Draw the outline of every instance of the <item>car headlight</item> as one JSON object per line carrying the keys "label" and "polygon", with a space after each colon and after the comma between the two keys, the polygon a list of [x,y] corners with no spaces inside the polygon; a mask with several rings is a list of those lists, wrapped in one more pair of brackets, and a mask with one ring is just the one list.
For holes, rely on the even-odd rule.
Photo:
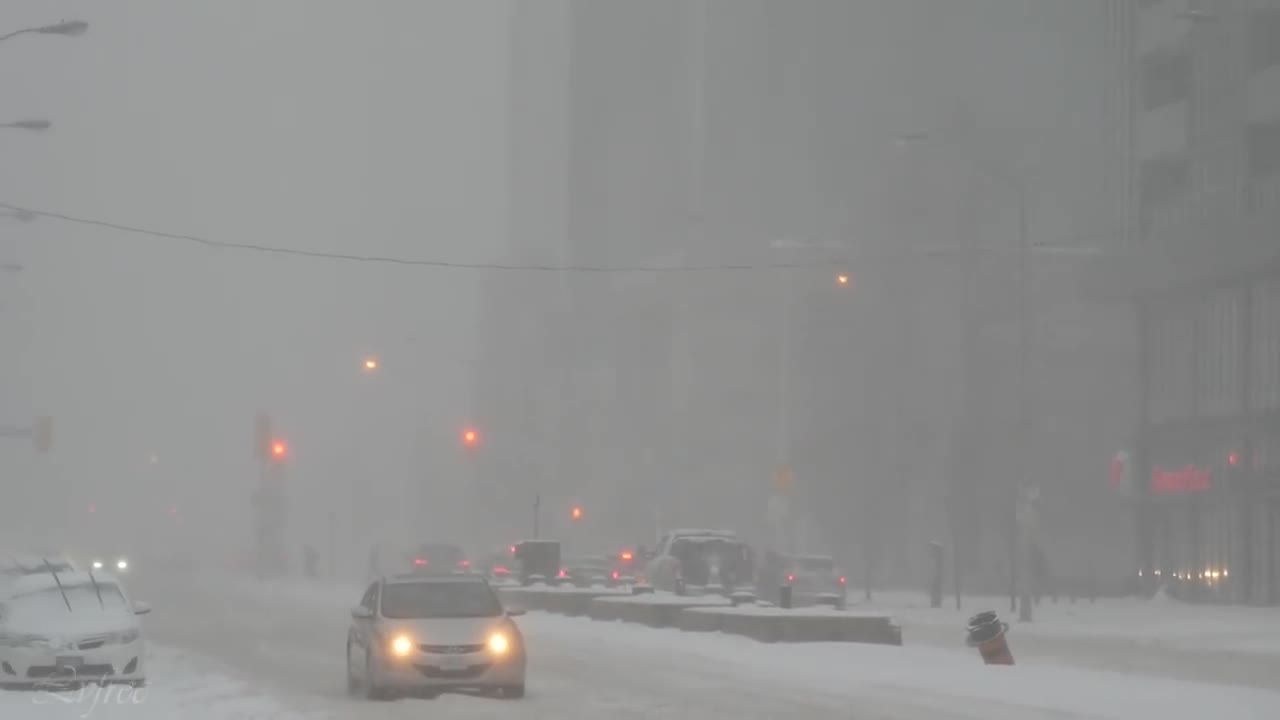
{"label": "car headlight", "polygon": [[93,569],[98,570],[102,569],[103,565],[102,561],[96,560],[92,562]]}
{"label": "car headlight", "polygon": [[52,640],[43,636],[33,635],[0,635],[0,647],[23,648],[52,648],[54,644]]}
{"label": "car headlight", "polygon": [[123,571],[128,569],[129,565],[128,561],[124,559],[117,560],[116,567],[117,569]]}
{"label": "car headlight", "polygon": [[413,641],[407,635],[401,635],[394,638],[390,645],[390,649],[393,654],[398,657],[406,657],[412,652],[414,645]]}
{"label": "car headlight", "polygon": [[510,649],[511,642],[506,635],[500,632],[495,632],[489,638],[487,644],[490,651],[498,655],[505,655]]}
{"label": "car headlight", "polygon": [[131,629],[108,636],[108,644],[129,644],[138,640],[140,636],[138,629]]}

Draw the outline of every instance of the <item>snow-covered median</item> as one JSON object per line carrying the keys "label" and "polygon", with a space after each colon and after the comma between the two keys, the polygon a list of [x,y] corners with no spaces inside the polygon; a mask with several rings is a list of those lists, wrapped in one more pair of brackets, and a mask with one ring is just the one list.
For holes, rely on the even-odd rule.
{"label": "snow-covered median", "polygon": [[0,716],[8,720],[34,720],[47,718],[158,720],[301,720],[308,716],[293,711],[244,683],[210,671],[206,664],[198,659],[174,650],[151,647],[148,652],[149,684],[142,688],[111,685],[103,687],[90,685],[81,689],[60,691],[44,690],[0,691]]}

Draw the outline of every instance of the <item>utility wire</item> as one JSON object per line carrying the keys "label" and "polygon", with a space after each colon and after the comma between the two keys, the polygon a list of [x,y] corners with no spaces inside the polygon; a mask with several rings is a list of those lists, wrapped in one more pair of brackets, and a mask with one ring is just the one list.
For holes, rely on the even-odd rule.
{"label": "utility wire", "polygon": [[[613,266],[521,264],[465,262],[307,250],[220,240],[194,235],[168,232],[50,211],[41,210],[0,202],[0,208],[24,218],[40,217],[131,234],[176,241],[217,249],[370,264],[386,264],[463,270],[617,274],[731,272],[779,269],[829,269],[862,266],[872,263],[927,258],[958,260],[980,256],[1016,256],[1016,252],[1004,247],[910,246],[890,251],[852,253],[852,257],[833,258],[803,262],[755,263],[719,263],[684,265],[635,265]],[[1059,255],[1069,259],[1074,256],[1084,257],[1098,254],[1097,248],[1066,245],[1049,245],[1036,243],[1029,248],[1038,254]],[[848,255],[854,248],[840,248]],[[834,248],[814,247],[808,249],[829,250]]]}
{"label": "utility wire", "polygon": [[747,271],[766,269],[834,268],[842,263],[832,261],[801,263],[739,264],[713,264],[670,266],[655,265],[613,266],[476,263],[306,250],[239,242],[218,240],[201,236],[161,231],[146,228],[19,206],[0,202],[0,208],[27,215],[113,230],[125,233],[183,242],[211,248],[361,263],[404,265],[466,270],[516,271],[586,273],[655,273],[678,272]]}

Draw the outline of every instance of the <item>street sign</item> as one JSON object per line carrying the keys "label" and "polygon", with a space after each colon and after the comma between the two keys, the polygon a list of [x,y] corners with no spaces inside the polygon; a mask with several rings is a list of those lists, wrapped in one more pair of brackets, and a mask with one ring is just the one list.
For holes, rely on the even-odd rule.
{"label": "street sign", "polygon": [[50,451],[52,447],[53,441],[54,422],[52,416],[41,416],[36,419],[33,425],[32,432],[32,436],[33,444],[36,450],[41,453],[46,453]]}
{"label": "street sign", "polygon": [[1133,476],[1132,457],[1127,451],[1119,451],[1113,458],[1111,463],[1110,482],[1112,489],[1125,496],[1132,496],[1135,491]]}
{"label": "street sign", "polygon": [[784,492],[790,491],[794,483],[794,475],[789,467],[784,466],[776,470],[774,477],[774,483],[775,489]]}
{"label": "street sign", "polygon": [[1023,488],[1019,493],[1015,518],[1017,524],[1020,528],[1029,533],[1033,533],[1037,530],[1039,523],[1039,515],[1038,502],[1039,492],[1037,488]]}
{"label": "street sign", "polygon": [[272,435],[272,424],[269,416],[265,413],[258,413],[255,419],[254,436],[254,454],[257,459],[265,461],[271,457]]}

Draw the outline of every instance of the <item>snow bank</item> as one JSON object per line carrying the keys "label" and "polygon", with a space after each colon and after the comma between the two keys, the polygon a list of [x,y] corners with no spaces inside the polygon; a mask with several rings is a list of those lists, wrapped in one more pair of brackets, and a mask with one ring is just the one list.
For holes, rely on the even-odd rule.
{"label": "snow bank", "polygon": [[1035,716],[1045,711],[1078,717],[1132,720],[1138,718],[1201,720],[1206,717],[1240,720],[1280,717],[1280,692],[1160,679],[1045,664],[1005,667],[983,665],[975,651],[951,651],[928,648],[841,644],[762,645],[746,638],[692,634],[620,624],[601,634],[598,624],[546,615],[528,618],[528,629],[540,636],[553,636],[591,647],[607,641],[607,652],[626,656],[661,655],[668,663],[718,667],[722,673],[748,677],[781,689],[826,693],[839,692],[852,699],[865,700],[879,698],[896,703],[906,702],[936,712],[939,717],[951,716],[956,707],[987,709],[986,717],[1013,718]]}
{"label": "snow bank", "polygon": [[1019,623],[1015,614],[1007,613],[1008,597],[964,597],[962,610],[956,611],[948,598],[943,608],[930,608],[925,593],[880,593],[870,602],[850,603],[858,611],[887,612],[897,616],[909,635],[911,626],[953,627],[959,637],[969,617],[980,610],[997,609],[1018,636],[1090,638],[1112,641],[1128,641],[1194,651],[1223,651],[1280,657],[1280,608],[1267,608],[1186,604],[1163,598],[1100,598],[1094,604],[1082,599],[1073,604],[1061,597],[1056,604],[1047,598],[1034,608],[1033,623]]}
{"label": "snow bank", "polygon": [[150,678],[148,687],[135,689],[126,686],[90,687],[79,690],[56,692],[45,690],[19,691],[0,691],[0,717],[22,720],[42,718],[55,718],[154,720],[302,720],[308,716],[290,710],[276,700],[255,690],[246,684],[209,671],[195,658],[176,651],[152,647],[148,657]]}

